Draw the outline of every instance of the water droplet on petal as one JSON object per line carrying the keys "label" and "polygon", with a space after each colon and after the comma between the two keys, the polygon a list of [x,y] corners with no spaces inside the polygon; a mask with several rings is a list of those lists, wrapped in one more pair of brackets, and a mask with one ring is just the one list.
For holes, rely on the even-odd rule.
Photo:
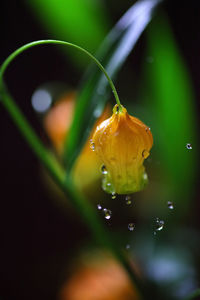
{"label": "water droplet on petal", "polygon": [[147,150],[143,150],[142,155],[145,160],[149,155],[149,152]]}
{"label": "water droplet on petal", "polygon": [[106,175],[108,172],[105,165],[102,165],[101,170],[102,174]]}
{"label": "water droplet on petal", "polygon": [[169,201],[167,203],[169,209],[172,209],[170,210],[174,209],[174,207],[173,202]]}
{"label": "water droplet on petal", "polygon": [[126,195],[125,198],[125,200],[127,205],[131,205],[132,204],[131,197],[130,195]]}
{"label": "water droplet on petal", "polygon": [[102,206],[99,204],[97,204],[97,209],[100,210],[102,209]]}
{"label": "water droplet on petal", "polygon": [[92,139],[90,141],[90,147],[92,151],[95,151],[95,145]]}
{"label": "water droplet on petal", "polygon": [[[163,229],[164,225],[164,221],[159,219],[160,218],[156,218],[155,230],[157,231],[161,231]],[[155,232],[154,234],[156,234]]]}
{"label": "water droplet on petal", "polygon": [[192,148],[192,144],[188,143],[187,142],[186,147],[187,149],[191,150]]}
{"label": "water droplet on petal", "polygon": [[105,219],[109,220],[110,219],[112,214],[111,210],[104,208],[103,211]]}
{"label": "water droplet on petal", "polygon": [[135,228],[135,224],[133,223],[129,223],[128,225],[128,229],[131,231],[133,231]]}
{"label": "water droplet on petal", "polygon": [[147,127],[145,128],[146,132],[148,132],[152,129],[149,127]]}

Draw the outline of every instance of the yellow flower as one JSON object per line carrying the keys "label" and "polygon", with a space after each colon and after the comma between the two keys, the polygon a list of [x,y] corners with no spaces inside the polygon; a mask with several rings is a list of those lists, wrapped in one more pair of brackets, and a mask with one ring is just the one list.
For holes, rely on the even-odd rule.
{"label": "yellow flower", "polygon": [[128,114],[126,109],[122,106],[115,105],[112,116],[108,119],[102,122],[96,129],[92,138],[91,146],[101,160],[102,164],[103,182],[103,188],[107,193],[128,194],[142,190],[147,183],[148,179],[143,164],[144,160],[149,156],[149,152],[153,144],[153,138],[150,129],[142,122],[138,119]]}

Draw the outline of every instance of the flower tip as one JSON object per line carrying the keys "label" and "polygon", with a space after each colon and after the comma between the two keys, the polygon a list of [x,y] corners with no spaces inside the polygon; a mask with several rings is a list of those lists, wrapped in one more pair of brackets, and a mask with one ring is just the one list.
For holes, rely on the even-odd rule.
{"label": "flower tip", "polygon": [[128,112],[127,111],[121,104],[116,104],[113,108],[113,114],[124,113]]}

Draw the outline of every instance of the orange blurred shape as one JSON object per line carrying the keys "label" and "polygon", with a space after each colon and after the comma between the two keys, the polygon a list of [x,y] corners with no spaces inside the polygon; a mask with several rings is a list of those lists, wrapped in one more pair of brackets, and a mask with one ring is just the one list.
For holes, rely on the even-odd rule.
{"label": "orange blurred shape", "polygon": [[92,261],[87,265],[80,267],[64,285],[61,290],[59,296],[58,300],[139,300],[139,296],[129,280],[128,276],[124,270],[114,259],[110,258],[102,258],[98,261]]}
{"label": "orange blurred shape", "polygon": [[[94,125],[93,129],[81,152],[74,165],[73,170],[73,177],[75,185],[83,192],[88,192],[88,195],[93,195],[95,190],[100,189],[99,181],[101,177],[101,170],[100,172],[101,163],[100,159],[91,151],[90,146],[90,140],[92,136],[97,125],[110,116],[111,110],[110,106],[107,105],[103,113]],[[65,140],[67,137],[73,118],[75,106],[75,102],[76,92],[68,92],[59,99],[46,115],[44,119],[44,128],[52,143],[59,155],[63,154]]]}
{"label": "orange blurred shape", "polygon": [[50,109],[50,110],[47,114],[44,119],[44,127],[51,141],[58,152],[61,153],[63,149],[65,139],[67,135],[73,118],[75,103],[75,92],[71,92],[64,94],[56,103],[54,107]]}

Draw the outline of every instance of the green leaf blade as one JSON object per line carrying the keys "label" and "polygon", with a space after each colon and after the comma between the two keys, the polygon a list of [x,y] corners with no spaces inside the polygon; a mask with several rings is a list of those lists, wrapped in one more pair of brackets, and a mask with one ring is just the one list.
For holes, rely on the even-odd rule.
{"label": "green leaf blade", "polygon": [[[163,173],[165,174],[170,192],[176,202],[181,201],[183,207],[187,208],[190,200],[189,194],[192,197],[192,193],[196,169],[196,147],[197,143],[196,132],[196,121],[194,109],[194,94],[192,84],[184,62],[179,51],[175,41],[167,19],[165,15],[161,14],[159,18],[155,19],[148,31],[148,38],[149,52],[154,59],[153,63],[148,68],[147,73],[148,77],[150,94],[148,97],[150,99],[149,104],[149,109],[153,112],[155,122],[153,128],[156,137],[155,144],[157,148],[157,154],[162,162],[163,167]],[[187,149],[187,143],[192,144],[193,149]]]}

